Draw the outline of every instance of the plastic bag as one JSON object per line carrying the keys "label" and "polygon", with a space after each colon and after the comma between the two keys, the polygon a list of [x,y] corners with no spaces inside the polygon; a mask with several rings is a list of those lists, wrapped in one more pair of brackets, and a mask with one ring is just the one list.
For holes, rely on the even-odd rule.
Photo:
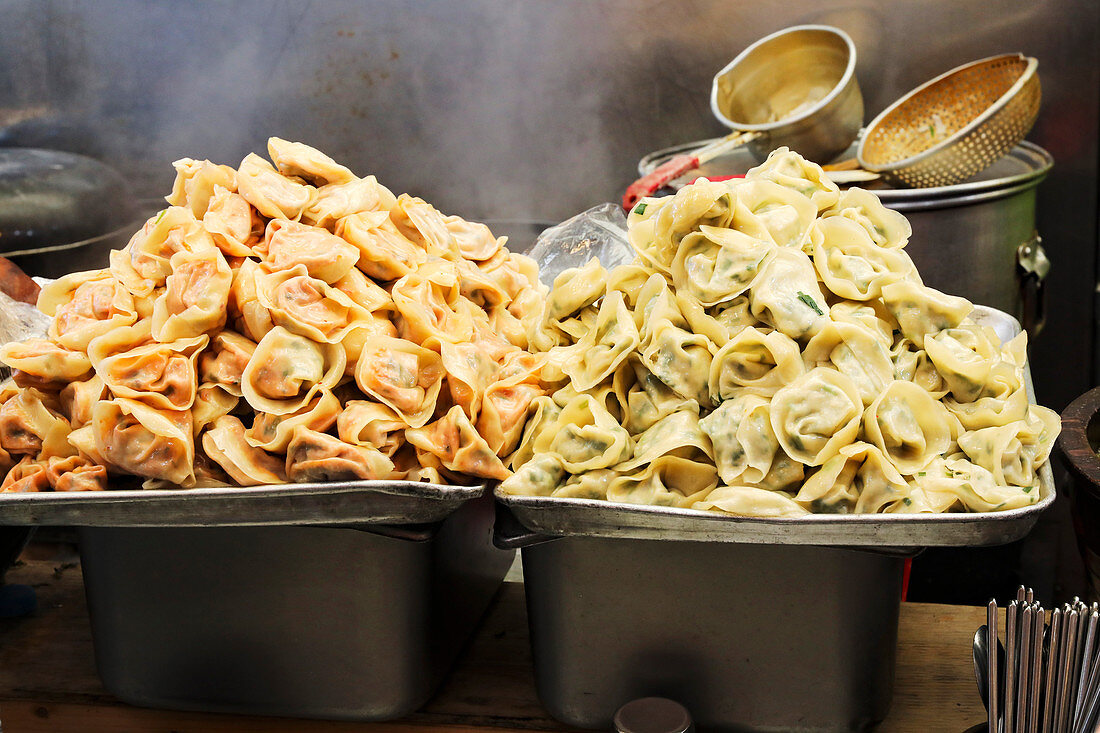
{"label": "plastic bag", "polygon": [[597,257],[603,266],[609,270],[617,266],[635,261],[635,254],[627,238],[627,224],[624,212],[619,204],[605,203],[592,208],[542,232],[529,254],[538,264],[540,280],[547,285],[552,285],[554,278],[564,270],[583,266],[593,257]]}
{"label": "plastic bag", "polygon": [[[35,337],[45,337],[50,323],[51,319],[40,311],[33,305],[15,300],[0,290],[0,345],[16,341],[21,341]],[[11,376],[11,369],[5,365],[0,364],[0,380],[6,379]],[[40,284],[50,281],[36,279]]]}

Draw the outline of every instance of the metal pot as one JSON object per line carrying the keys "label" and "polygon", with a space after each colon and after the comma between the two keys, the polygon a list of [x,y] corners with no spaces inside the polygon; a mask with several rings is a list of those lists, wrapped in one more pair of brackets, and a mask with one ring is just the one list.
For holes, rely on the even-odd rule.
{"label": "metal pot", "polygon": [[1037,335],[1045,322],[1044,283],[1050,264],[1035,226],[1037,188],[1053,164],[1052,156],[1040,147],[1024,142],[998,163],[988,186],[974,190],[964,189],[926,198],[914,197],[886,201],[886,205],[905,214],[914,230],[908,250],[926,283],[943,291],[964,296],[976,303],[986,304],[1016,315],[1031,336]]}
{"label": "metal pot", "polygon": [[[1050,266],[1035,226],[1037,187],[1054,164],[1051,155],[1041,147],[1025,141],[988,169],[965,182],[949,186],[915,189],[897,189],[878,182],[867,186],[889,207],[907,216],[914,231],[906,250],[917,266],[925,283],[938,289],[1016,315],[1032,336],[1043,327],[1043,283]],[[743,174],[757,163],[746,151],[735,151],[711,161],[671,185],[676,190],[699,176],[719,177]],[[640,160],[639,171],[644,175],[672,156],[701,144],[697,142],[655,152]],[[855,154],[853,145],[841,158]]]}

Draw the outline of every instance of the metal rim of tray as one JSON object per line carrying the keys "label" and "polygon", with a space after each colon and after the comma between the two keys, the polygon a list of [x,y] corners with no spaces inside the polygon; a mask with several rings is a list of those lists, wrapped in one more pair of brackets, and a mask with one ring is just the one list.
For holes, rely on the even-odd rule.
{"label": "metal rim of tray", "polygon": [[[876,188],[871,190],[886,204],[941,199],[987,191],[995,191],[1003,195],[1005,189],[1030,182],[1036,185],[1044,179],[1054,163],[1053,156],[1043,148],[1025,139],[1005,155],[1019,161],[1028,170],[996,178],[972,180],[953,185],[914,189],[896,188]],[[639,174],[644,176],[675,155],[690,152],[721,138],[710,138],[677,145],[652,152],[642,158],[638,164]],[[851,147],[841,158],[853,157]],[[758,165],[755,160],[747,159],[750,168]],[[738,155],[737,150],[730,155]]]}
{"label": "metal rim of tray", "polygon": [[483,496],[487,485],[460,486],[404,481],[374,481],[338,482],[164,490],[110,490],[99,492],[0,493],[0,525],[33,526],[44,525],[151,527],[358,524],[424,524],[442,520],[464,502]]}
{"label": "metal rim of tray", "polygon": [[693,509],[620,504],[602,500],[516,496],[494,491],[496,499],[511,510],[518,521],[530,530],[550,535],[767,544],[784,544],[853,547],[979,546],[1003,544],[1023,537],[1037,521],[1039,514],[1053,503],[1056,493],[1049,462],[1040,469],[1040,499],[1036,504],[1001,512],[925,514],[880,514],[814,515],[770,518],[735,516]]}
{"label": "metal rim of tray", "polygon": [[136,220],[111,231],[86,239],[56,245],[0,252],[3,257],[14,258],[42,254],[60,252],[90,246],[122,236],[126,236],[137,230],[144,220]]}

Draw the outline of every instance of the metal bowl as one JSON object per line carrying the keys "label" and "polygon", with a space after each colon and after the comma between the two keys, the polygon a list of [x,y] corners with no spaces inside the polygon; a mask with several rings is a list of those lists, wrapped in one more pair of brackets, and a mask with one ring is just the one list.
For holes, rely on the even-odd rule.
{"label": "metal bowl", "polygon": [[740,131],[761,133],[747,144],[754,157],[761,162],[775,147],[786,146],[814,161],[827,162],[846,149],[855,140],[863,121],[863,99],[855,76],[856,50],[851,38],[840,29],[822,25],[806,25],[788,28],[763,38],[747,48],[714,76],[711,95],[711,109],[723,124]]}
{"label": "metal bowl", "polygon": [[1036,60],[1017,53],[987,58],[957,67],[920,86],[886,109],[869,124],[858,149],[858,161],[863,168],[880,173],[891,183],[919,188],[950,185],[964,181],[997,161],[1025,137],[1037,119],[1041,94]]}

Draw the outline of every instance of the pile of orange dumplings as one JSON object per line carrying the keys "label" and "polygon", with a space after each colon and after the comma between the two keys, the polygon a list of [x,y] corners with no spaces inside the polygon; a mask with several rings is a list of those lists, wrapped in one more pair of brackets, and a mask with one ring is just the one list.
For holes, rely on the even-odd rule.
{"label": "pile of orange dumplings", "polygon": [[99,490],[107,487],[109,473],[143,476],[145,489],[374,479],[464,483],[474,478],[501,479],[511,474],[500,459],[517,447],[531,400],[548,393],[540,375],[544,357],[527,352],[527,325],[540,317],[546,293],[532,259],[510,251],[485,225],[442,214],[420,198],[393,194],[372,176],[362,178],[308,145],[270,138],[269,161],[250,153],[237,168],[189,159],[180,160],[168,207],[147,221],[105,269],[68,275],[44,286],[37,307],[52,319],[47,335],[0,348],[0,360],[15,372],[0,388],[0,465],[4,491]]}

